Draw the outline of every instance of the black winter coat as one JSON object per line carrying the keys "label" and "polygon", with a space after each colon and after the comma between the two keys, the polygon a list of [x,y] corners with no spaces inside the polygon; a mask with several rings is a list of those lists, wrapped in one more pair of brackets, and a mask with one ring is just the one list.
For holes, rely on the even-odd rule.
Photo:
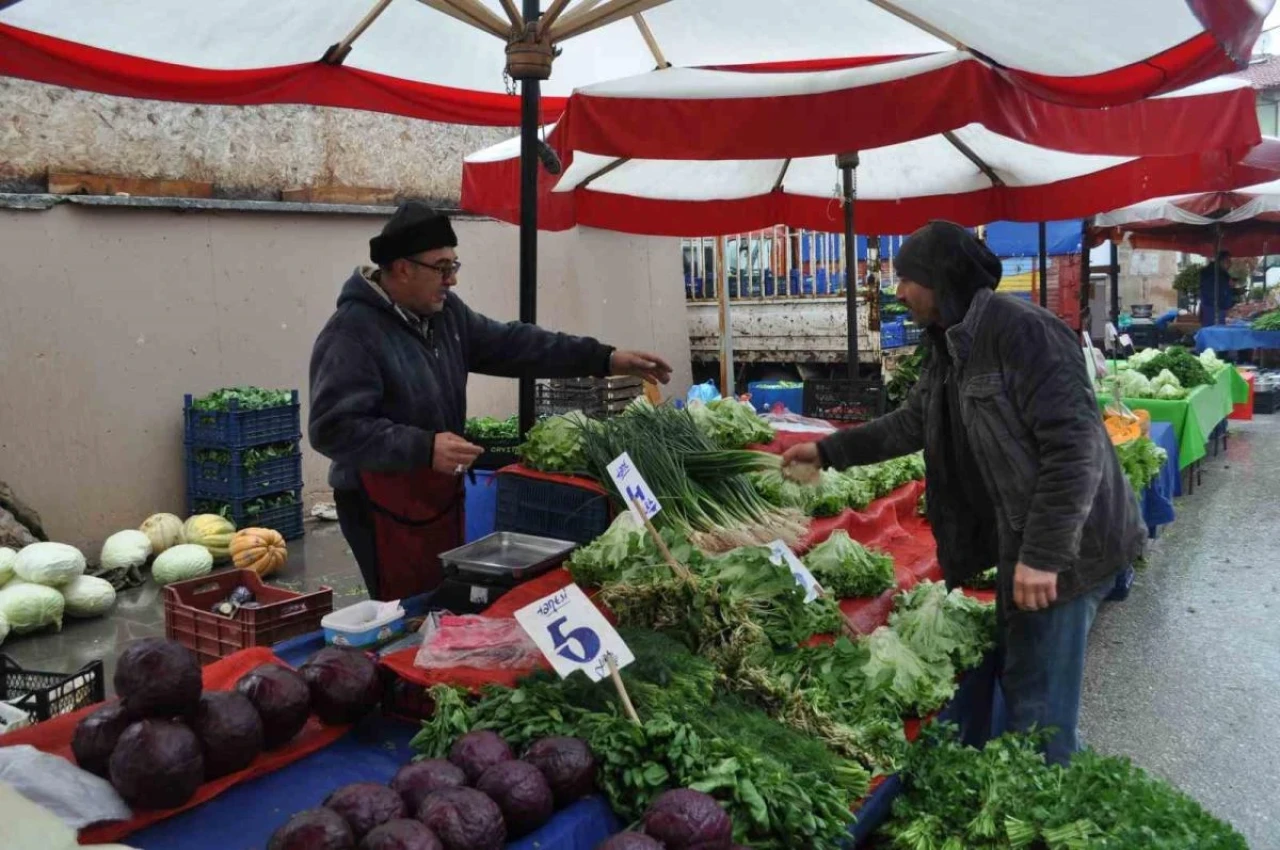
{"label": "black winter coat", "polygon": [[512,378],[604,376],[608,371],[612,349],[593,339],[551,332],[530,324],[497,322],[473,311],[451,290],[441,311],[427,319],[425,334],[408,322],[364,277],[367,272],[359,270],[343,286],[336,311],[316,339],[310,365],[311,386],[309,436],[312,447],[333,461],[328,482],[336,489],[358,489],[360,472],[406,471],[431,464],[436,432],[463,433],[466,419],[466,389],[469,372]]}
{"label": "black winter coat", "polygon": [[[1136,496],[1126,478],[1104,426],[1078,341],[1071,330],[1051,313],[1017,298],[978,290],[963,321],[943,335],[950,357],[933,357],[903,407],[867,425],[835,433],[820,444],[823,460],[838,468],[874,463],[923,449],[927,473],[927,513],[937,541],[940,564],[949,583],[955,584],[997,564],[1002,589],[1009,590],[1016,563],[1059,573],[1058,601],[1067,601],[1107,581],[1141,554],[1146,537]],[[985,490],[995,507],[995,530],[982,523],[971,501],[974,488],[954,479],[941,487],[930,468],[942,464],[947,442],[944,382],[949,378],[958,390],[962,424]]]}

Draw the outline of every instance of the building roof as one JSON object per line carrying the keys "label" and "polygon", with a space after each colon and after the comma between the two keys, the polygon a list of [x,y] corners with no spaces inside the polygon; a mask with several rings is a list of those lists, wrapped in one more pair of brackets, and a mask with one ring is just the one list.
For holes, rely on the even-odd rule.
{"label": "building roof", "polygon": [[1252,61],[1246,69],[1232,76],[1246,79],[1254,90],[1261,91],[1280,89],[1280,55],[1268,55]]}

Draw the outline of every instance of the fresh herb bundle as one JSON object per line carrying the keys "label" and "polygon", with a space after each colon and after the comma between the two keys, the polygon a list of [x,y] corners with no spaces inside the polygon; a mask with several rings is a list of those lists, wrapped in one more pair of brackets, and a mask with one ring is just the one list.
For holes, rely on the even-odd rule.
{"label": "fresh herb bundle", "polygon": [[761,445],[769,443],[774,439],[774,430],[757,415],[750,404],[731,398],[723,398],[711,402],[690,404],[689,411],[695,423],[716,446],[726,449],[743,449],[752,445]]}
{"label": "fresh herb bundle", "polygon": [[1134,490],[1141,495],[1159,474],[1167,458],[1167,453],[1150,439],[1145,437],[1140,437],[1115,447],[1125,474]]}
{"label": "fresh herb bundle", "polygon": [[519,439],[519,430],[518,417],[513,415],[505,419],[500,419],[493,417],[480,417],[470,418],[465,422],[464,435],[468,440],[483,442],[508,441]]}
{"label": "fresh herb bundle", "polygon": [[804,557],[804,562],[824,589],[838,598],[869,597],[877,596],[895,586],[896,576],[892,557],[879,552],[873,552],[850,538],[846,531],[837,528],[827,540],[817,546]]}
{"label": "fresh herb bundle", "polygon": [[[243,450],[240,455],[242,465],[245,471],[252,473],[269,461],[298,454],[299,450],[297,442],[287,441],[259,446]],[[196,449],[195,457],[198,462],[217,464],[224,467],[232,462],[232,451],[224,449],[204,449]],[[201,469],[202,478],[213,480],[226,480],[219,469]]]}
{"label": "fresh herb bundle", "polygon": [[219,389],[193,401],[192,408],[197,410],[223,412],[231,410],[231,402],[235,401],[239,410],[252,411],[284,406],[292,404],[292,392],[282,390],[268,390],[252,386]]}

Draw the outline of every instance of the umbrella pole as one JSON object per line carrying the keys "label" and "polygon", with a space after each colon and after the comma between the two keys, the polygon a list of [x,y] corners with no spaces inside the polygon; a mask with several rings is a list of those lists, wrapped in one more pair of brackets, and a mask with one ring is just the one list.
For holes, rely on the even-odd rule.
{"label": "umbrella pole", "polygon": [[735,397],[731,314],[726,241],[723,235],[717,239],[717,270],[716,281],[719,310],[719,324],[721,344],[720,355],[720,384],[723,397]]}
{"label": "umbrella pole", "polygon": [[855,216],[854,205],[856,193],[854,179],[854,172],[859,162],[858,153],[837,155],[837,163],[841,170],[844,207],[844,234],[847,340],[848,376],[852,381],[858,379],[859,373],[857,308],[858,288],[858,269],[856,255]]}
{"label": "umbrella pole", "polygon": [[[538,154],[537,147],[540,118],[540,79],[521,79],[521,191],[520,224],[519,319],[525,323],[537,323],[538,197]],[[531,378],[521,378],[519,382],[519,424],[522,435],[535,425],[535,385]],[[524,20],[532,24],[540,17],[540,0],[523,0]]]}
{"label": "umbrella pole", "polygon": [[1118,246],[1114,239],[1109,242],[1110,246],[1109,261],[1110,293],[1110,318],[1112,325],[1118,328],[1120,308]]}
{"label": "umbrella pole", "polygon": [[1221,252],[1222,230],[1220,223],[1215,229],[1216,233],[1215,238],[1215,248],[1213,260],[1214,276],[1214,302],[1212,306],[1214,320],[1213,325],[1221,324],[1219,315],[1220,303],[1220,280],[1221,272],[1219,258]]}
{"label": "umbrella pole", "polygon": [[1048,308],[1047,269],[1047,246],[1046,223],[1041,221],[1038,225],[1039,281],[1040,286],[1039,297],[1040,307]]}

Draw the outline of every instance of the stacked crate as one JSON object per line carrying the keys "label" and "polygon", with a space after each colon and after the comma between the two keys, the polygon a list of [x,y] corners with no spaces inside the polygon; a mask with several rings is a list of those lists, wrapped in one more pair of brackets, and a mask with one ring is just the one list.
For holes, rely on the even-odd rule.
{"label": "stacked crate", "polygon": [[262,527],[276,530],[289,540],[303,535],[300,408],[296,389],[289,404],[257,410],[241,410],[233,400],[228,411],[207,411],[194,408],[192,395],[186,395],[184,408],[188,514],[221,513],[233,521],[237,528]]}
{"label": "stacked crate", "polygon": [[603,378],[552,379],[538,384],[536,390],[536,410],[538,417],[560,415],[578,410],[591,418],[605,418],[619,414],[631,403],[643,394],[643,379],[631,376],[614,376]]}

